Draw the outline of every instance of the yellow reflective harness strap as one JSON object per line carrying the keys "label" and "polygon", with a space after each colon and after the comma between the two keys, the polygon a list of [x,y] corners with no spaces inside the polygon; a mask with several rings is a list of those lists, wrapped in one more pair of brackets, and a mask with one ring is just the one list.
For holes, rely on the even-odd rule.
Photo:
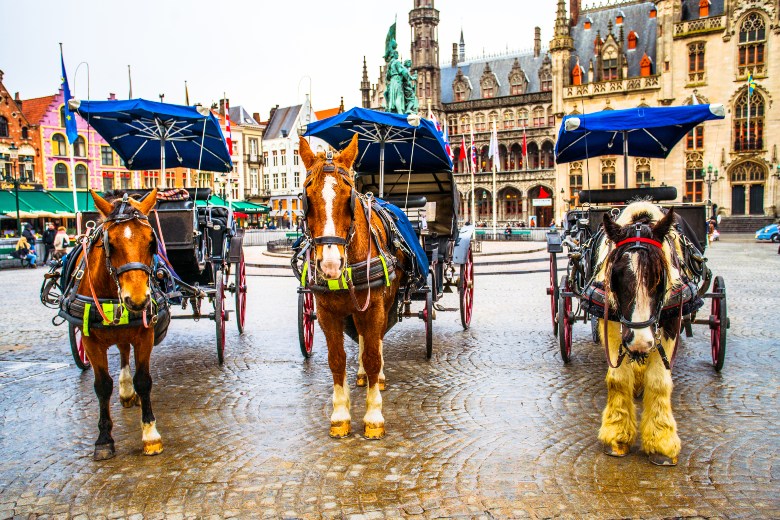
{"label": "yellow reflective harness strap", "polygon": [[91,303],[85,303],[84,308],[83,320],[82,331],[82,336],[89,336],[89,317],[90,315]]}
{"label": "yellow reflective harness strap", "polygon": [[121,325],[125,325],[129,324],[129,313],[126,307],[122,306],[122,313],[119,320],[115,325],[114,321],[115,309],[115,305],[110,302],[102,303],[101,306],[104,314],[107,319],[102,322],[104,326]]}
{"label": "yellow reflective harness strap", "polygon": [[305,262],[303,267],[301,277],[300,279],[301,287],[306,287],[306,279],[309,266],[309,261]]}
{"label": "yellow reflective harness strap", "polygon": [[347,267],[343,272],[341,277],[335,280],[327,280],[328,290],[334,291],[348,289],[347,278],[352,279],[352,267]]}
{"label": "yellow reflective harness strap", "polygon": [[379,255],[379,257],[382,263],[385,280],[388,287],[391,285],[386,260],[384,256],[385,255]]}

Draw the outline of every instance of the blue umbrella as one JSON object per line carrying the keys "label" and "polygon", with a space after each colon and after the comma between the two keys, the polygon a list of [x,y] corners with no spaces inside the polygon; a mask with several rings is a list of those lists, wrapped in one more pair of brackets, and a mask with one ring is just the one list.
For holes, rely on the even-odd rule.
{"label": "blue umbrella", "polygon": [[88,101],[70,100],[70,107],[88,122],[111,146],[123,160],[129,170],[162,170],[161,182],[165,182],[165,167],[183,167],[216,172],[228,172],[232,170],[232,161],[217,118],[207,109],[169,104],[139,99],[126,100]]}
{"label": "blue umbrella", "polygon": [[627,156],[655,158],[666,158],[676,144],[693,128],[704,121],[725,118],[724,106],[716,103],[673,107],[643,107],[620,110],[610,110],[582,115],[570,115],[563,118],[555,148],[556,161],[560,164],[605,155],[618,155],[622,152],[624,156],[624,178],[627,187]]}
{"label": "blue umbrella", "polygon": [[442,136],[433,122],[415,115],[408,116],[360,108],[353,109],[329,118],[309,124],[304,135],[321,138],[336,149],[342,149],[349,143],[355,133],[359,134],[358,143],[359,152],[355,164],[355,169],[361,172],[380,172],[380,198],[384,193],[384,174],[386,170],[391,171],[415,173],[428,173],[452,169],[452,163],[447,152]]}

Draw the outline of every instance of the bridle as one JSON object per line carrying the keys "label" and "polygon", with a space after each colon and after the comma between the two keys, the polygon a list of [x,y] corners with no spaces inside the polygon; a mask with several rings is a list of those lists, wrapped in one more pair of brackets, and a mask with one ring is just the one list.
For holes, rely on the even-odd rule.
{"label": "bridle", "polygon": [[[628,355],[632,361],[643,362],[653,350],[657,350],[666,368],[670,371],[676,356],[679,344],[679,332],[677,336],[677,342],[670,362],[661,343],[662,330],[659,324],[664,305],[666,292],[665,281],[668,277],[667,269],[664,265],[661,277],[662,282],[656,291],[657,301],[655,313],[647,320],[639,322],[633,322],[623,316],[622,311],[618,305],[618,319],[622,326],[631,329],[637,329],[653,327],[654,344],[649,352],[640,354],[632,352],[626,345],[622,337],[616,364],[612,363],[609,350],[609,336],[608,332],[610,299],[610,290],[612,269],[617,259],[632,251],[650,251],[650,247],[656,248],[663,253],[663,244],[657,240],[641,236],[642,229],[645,224],[638,223],[635,227],[635,236],[624,239],[611,246],[608,254],[613,257],[607,267],[604,283],[605,300],[604,305],[604,318],[603,333],[605,349],[605,353],[609,366],[614,369],[620,366],[625,356]],[[681,299],[678,316],[682,317],[683,304]]]}
{"label": "bridle", "polygon": [[[111,247],[109,239],[109,229],[115,225],[124,224],[135,220],[148,227],[152,233],[152,242],[150,246],[152,257],[157,251],[157,237],[152,227],[148,222],[148,217],[130,205],[128,201],[128,195],[124,193],[119,210],[113,216],[104,218],[103,222],[96,227],[93,221],[86,224],[86,232],[81,238],[84,249],[84,259],[87,275],[87,280],[95,305],[105,322],[109,322],[117,326],[125,309],[121,296],[121,287],[119,281],[119,275],[135,270],[145,271],[149,279],[149,285],[151,289],[152,265],[141,262],[129,262],[114,268],[111,258]],[[92,246],[96,246],[98,238],[102,238],[102,245],[105,255],[105,266],[117,289],[118,308],[113,319],[108,319],[104,313],[95,292],[88,260]],[[149,328],[146,319],[148,309],[143,310],[143,321],[144,327]],[[152,324],[156,323],[158,317],[153,312]],[[133,210],[126,213],[128,206]],[[151,308],[151,299],[149,304]]]}

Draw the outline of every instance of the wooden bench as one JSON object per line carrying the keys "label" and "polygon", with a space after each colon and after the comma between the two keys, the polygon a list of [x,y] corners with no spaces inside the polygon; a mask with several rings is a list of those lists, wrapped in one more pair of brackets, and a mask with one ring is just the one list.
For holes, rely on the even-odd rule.
{"label": "wooden bench", "polygon": [[16,258],[13,254],[15,251],[15,247],[10,247],[6,246],[4,247],[0,247],[0,268],[9,267],[27,267],[27,260]]}

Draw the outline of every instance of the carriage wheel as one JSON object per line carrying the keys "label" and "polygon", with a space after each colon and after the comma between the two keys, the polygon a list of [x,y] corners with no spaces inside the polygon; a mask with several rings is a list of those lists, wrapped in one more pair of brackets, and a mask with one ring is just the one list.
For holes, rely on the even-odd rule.
{"label": "carriage wheel", "polygon": [[561,277],[559,287],[558,320],[558,334],[561,356],[564,363],[569,363],[571,358],[572,330],[572,318],[571,314],[572,308],[572,297],[562,294],[570,291],[567,274]]}
{"label": "carriage wheel", "polygon": [[430,359],[432,356],[432,347],[433,349],[432,336],[433,302],[433,292],[435,289],[432,274],[428,274],[428,286],[429,290],[426,294],[425,307],[422,312],[422,317],[425,322],[426,354],[426,359]]}
{"label": "carriage wheel", "polygon": [[554,334],[558,334],[557,318],[558,310],[558,293],[557,264],[556,253],[550,253],[550,265],[549,269],[550,277],[550,284],[547,290],[547,294],[550,295],[551,310],[552,326]]}
{"label": "carriage wheel", "polygon": [[460,301],[460,308],[461,322],[464,330],[469,329],[472,316],[473,308],[474,281],[473,262],[473,258],[471,248],[469,248],[465,262],[460,267],[460,281],[459,285]]}
{"label": "carriage wheel", "polygon": [[224,361],[225,331],[225,278],[223,269],[219,268],[216,272],[215,278],[216,284],[215,283],[214,318],[216,326],[217,356],[219,364],[222,365]]}
{"label": "carriage wheel", "polygon": [[239,334],[243,334],[244,330],[246,307],[246,299],[247,287],[244,256],[243,250],[240,254],[240,259],[235,270],[235,297],[236,319]]}
{"label": "carriage wheel", "polygon": [[82,370],[86,370],[90,368],[90,362],[86,354],[83,343],[81,330],[72,324],[68,324],[70,345],[74,361],[77,367]]}
{"label": "carriage wheel", "polygon": [[302,355],[306,358],[310,357],[313,351],[314,329],[314,323],[316,316],[314,296],[310,291],[298,293],[298,321],[299,343]]}
{"label": "carriage wheel", "polygon": [[724,366],[727,338],[727,330],[730,326],[729,319],[727,315],[727,306],[725,284],[722,276],[716,276],[714,281],[711,311],[709,322],[711,333],[711,338],[712,358],[715,370],[719,372]]}

